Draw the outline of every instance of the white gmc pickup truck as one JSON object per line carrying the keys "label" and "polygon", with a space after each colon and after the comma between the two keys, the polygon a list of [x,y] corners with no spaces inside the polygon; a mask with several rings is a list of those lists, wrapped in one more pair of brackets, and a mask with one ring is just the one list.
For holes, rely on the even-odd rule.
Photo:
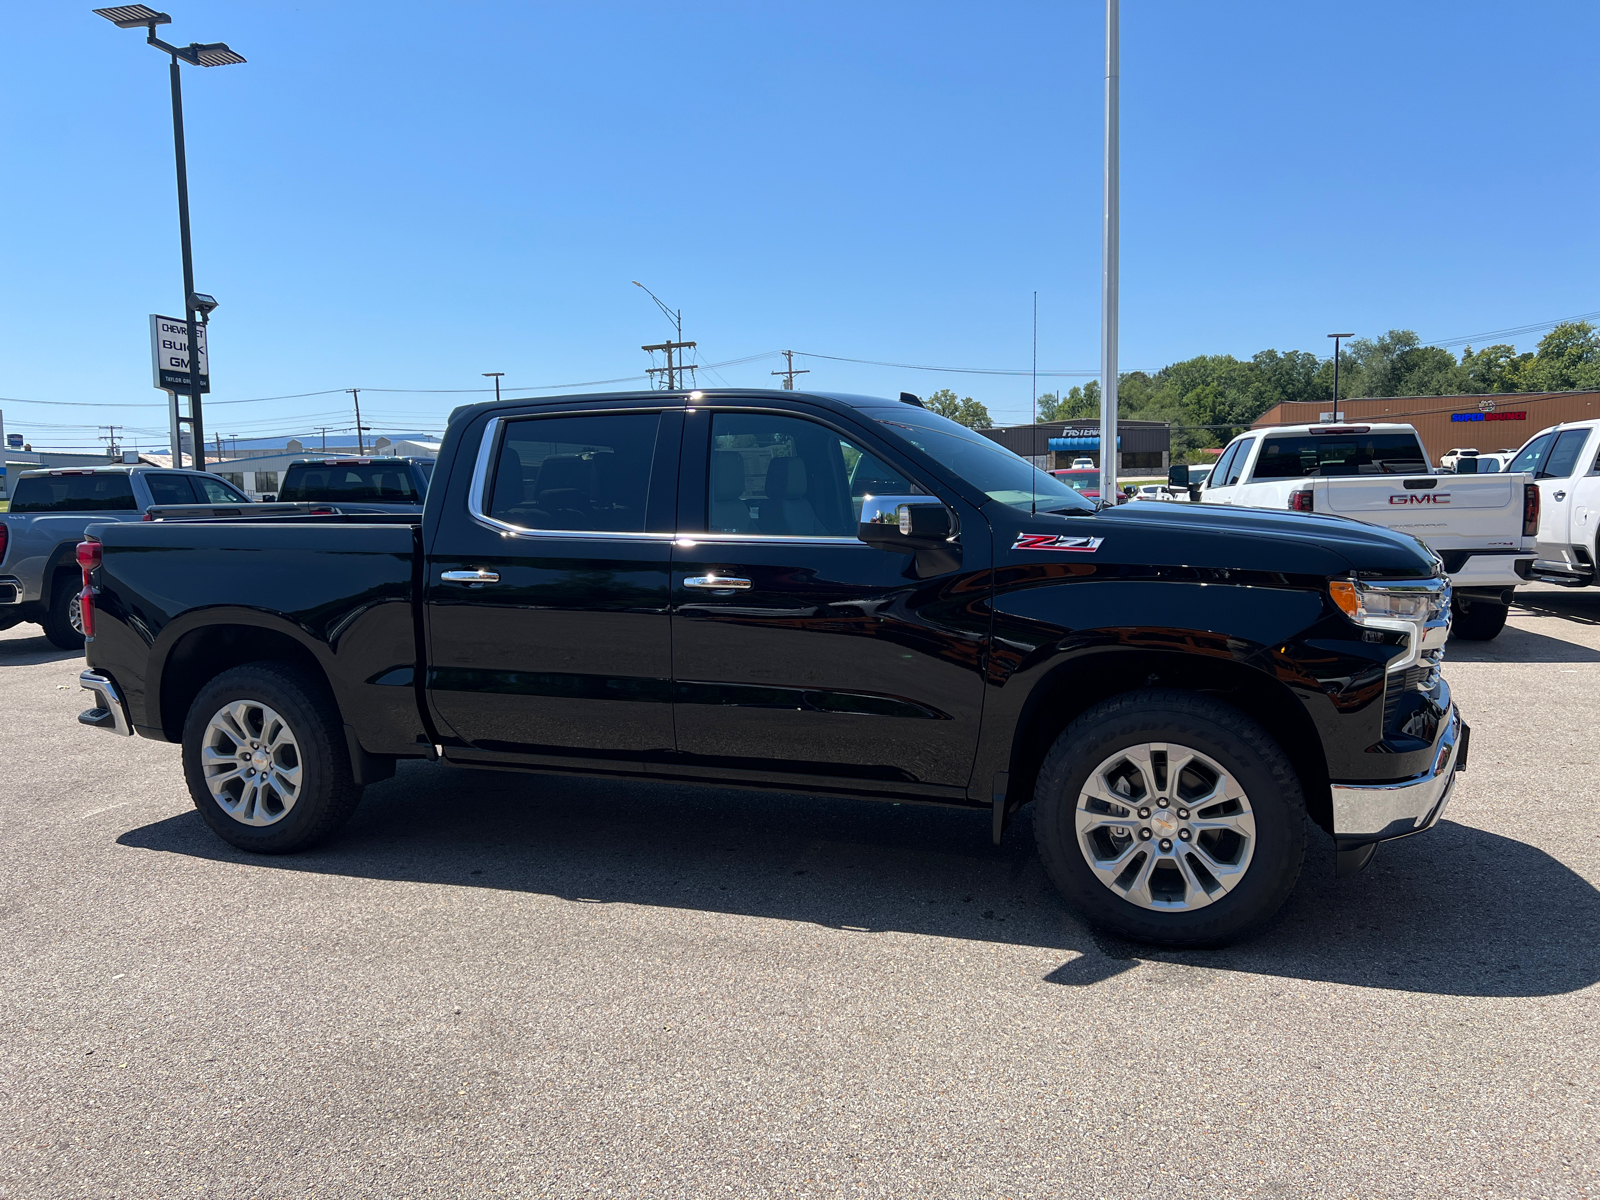
{"label": "white gmc pickup truck", "polygon": [[[1532,475],[1519,470],[1490,474],[1435,474],[1415,428],[1404,424],[1291,426],[1252,431],[1235,439],[1224,450],[1196,498],[1203,502],[1339,515],[1377,524],[1418,537],[1442,559],[1453,587],[1453,634],[1482,641],[1497,636],[1503,627],[1516,586],[1531,578],[1540,516],[1540,492]],[[1188,486],[1187,467],[1174,466],[1168,480],[1173,487]]]}
{"label": "white gmc pickup truck", "polygon": [[1507,470],[1531,472],[1541,494],[1534,578],[1573,587],[1596,583],[1597,533],[1600,526],[1600,421],[1590,420],[1546,428],[1533,436],[1513,457]]}

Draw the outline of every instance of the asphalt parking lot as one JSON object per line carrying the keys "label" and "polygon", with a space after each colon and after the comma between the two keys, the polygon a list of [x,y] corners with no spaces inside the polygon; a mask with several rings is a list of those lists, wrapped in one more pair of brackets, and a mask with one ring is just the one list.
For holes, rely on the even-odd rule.
{"label": "asphalt parking lot", "polygon": [[1438,830],[1382,849],[1368,873],[1337,882],[1319,832],[1298,892],[1266,935],[1224,952],[1166,953],[1095,939],[1056,898],[1036,861],[1025,814],[996,849],[984,814],[670,786],[578,782],[414,765],[370,790],[353,824],[317,852],[277,859],[244,857],[207,832],[182,789],[177,748],[79,728],[81,658],[57,652],[29,625],[0,636],[0,1197],[615,1196],[1579,1197],[1600,1195],[1600,737],[1600,591],[1533,587],[1497,642],[1451,646],[1446,673],[1473,729],[1470,768]]}

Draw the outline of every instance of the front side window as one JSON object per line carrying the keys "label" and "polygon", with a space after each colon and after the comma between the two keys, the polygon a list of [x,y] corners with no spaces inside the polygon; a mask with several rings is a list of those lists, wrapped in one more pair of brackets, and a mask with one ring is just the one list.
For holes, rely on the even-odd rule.
{"label": "front side window", "polygon": [[1245,439],[1238,444],[1223,480],[1223,486],[1231,486],[1237,484],[1240,480],[1254,444],[1253,439]]}
{"label": "front side window", "polygon": [[20,479],[9,511],[16,513],[135,511],[137,507],[129,476],[124,473],[112,474],[53,475]]}
{"label": "front side window", "polygon": [[919,492],[903,474],[823,425],[799,417],[746,413],[718,413],[713,416],[708,495],[708,531],[715,533],[794,537],[817,536],[855,537],[864,497]]}
{"label": "front side window", "polygon": [[[248,503],[248,497],[225,482],[219,477],[208,474],[187,476],[202,504],[227,504]],[[257,473],[258,486],[263,475],[268,473]],[[276,479],[275,473],[270,473],[275,483]]]}
{"label": "front side window", "polygon": [[1366,433],[1362,434],[1299,434],[1266,437],[1252,476],[1253,480],[1316,477],[1425,473],[1429,467],[1418,437],[1409,433]]}
{"label": "front side window", "polygon": [[1537,474],[1537,478],[1566,478],[1572,475],[1579,462],[1579,456],[1588,437],[1587,428],[1561,431],[1556,438],[1546,462]]}
{"label": "front side window", "polygon": [[994,500],[1016,508],[1057,513],[1095,511],[1096,506],[1063,481],[971,429],[919,407],[903,405],[893,409],[870,410],[867,414]]}
{"label": "front side window", "polygon": [[655,413],[614,413],[518,419],[507,422],[493,477],[488,515],[505,523],[534,530],[638,533],[645,531],[647,499],[660,416]]}
{"label": "front side window", "polygon": [[1215,467],[1210,473],[1207,480],[1207,487],[1223,487],[1227,477],[1227,473],[1239,452],[1243,443],[1234,443],[1224,450]]}
{"label": "front side window", "polygon": [[1555,432],[1538,435],[1518,452],[1507,468],[1509,473],[1531,472],[1537,475],[1551,446],[1555,439]]}

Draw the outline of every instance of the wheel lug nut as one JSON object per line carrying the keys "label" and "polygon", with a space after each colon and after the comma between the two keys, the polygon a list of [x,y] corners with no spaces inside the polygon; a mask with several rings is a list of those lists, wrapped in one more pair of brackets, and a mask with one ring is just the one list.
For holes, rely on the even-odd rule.
{"label": "wheel lug nut", "polygon": [[1162,851],[1170,851],[1172,848],[1172,841],[1169,839],[1162,838],[1159,844]]}
{"label": "wheel lug nut", "polygon": [[1180,830],[1178,835],[1181,840],[1187,842],[1191,840],[1191,834],[1189,830]]}
{"label": "wheel lug nut", "polygon": [[1148,819],[1151,815],[1151,810],[1147,807],[1139,808],[1139,816],[1143,819]]}
{"label": "wheel lug nut", "polygon": [[1146,841],[1150,840],[1152,836],[1150,831],[1147,829],[1139,829],[1139,840]]}
{"label": "wheel lug nut", "polygon": [[1180,807],[1177,811],[1177,815],[1181,819],[1187,820],[1190,815],[1189,810]]}
{"label": "wheel lug nut", "polygon": [[1158,800],[1158,806],[1164,809],[1169,806],[1169,802],[1166,798],[1162,798]]}

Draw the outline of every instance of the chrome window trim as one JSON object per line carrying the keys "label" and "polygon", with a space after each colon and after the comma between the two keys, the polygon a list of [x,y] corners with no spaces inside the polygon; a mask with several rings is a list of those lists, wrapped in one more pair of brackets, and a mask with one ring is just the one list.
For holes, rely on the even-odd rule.
{"label": "chrome window trim", "polygon": [[681,532],[672,538],[678,544],[688,546],[702,543],[768,545],[809,544],[854,545],[866,547],[857,537],[830,535],[755,535],[735,533],[715,533]]}
{"label": "chrome window trim", "polygon": [[[467,507],[469,515],[476,523],[504,536],[524,538],[567,540],[600,540],[646,542],[672,542],[677,535],[666,533],[571,530],[548,530],[517,526],[490,516],[487,512],[486,496],[490,469],[496,458],[503,428],[517,418],[493,417],[486,424],[468,487]],[[536,420],[578,415],[610,415],[609,412],[596,413],[591,411],[578,413],[552,413],[541,416],[530,414],[526,419]],[[659,415],[666,410],[647,409],[642,411]],[[624,414],[633,414],[641,410],[611,410]]]}

